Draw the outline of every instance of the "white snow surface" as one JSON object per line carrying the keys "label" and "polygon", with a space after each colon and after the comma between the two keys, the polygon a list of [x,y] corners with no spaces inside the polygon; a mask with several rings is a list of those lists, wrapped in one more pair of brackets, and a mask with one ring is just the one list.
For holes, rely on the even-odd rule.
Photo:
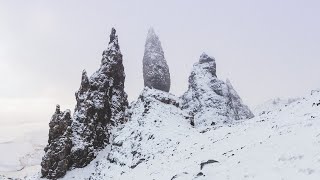
{"label": "white snow surface", "polygon": [[[223,124],[216,126],[193,128],[186,118],[186,113],[175,105],[161,102],[153,96],[179,102],[178,98],[171,94],[151,89],[145,89],[139,99],[131,105],[131,121],[114,130],[112,144],[99,153],[98,157],[86,167],[72,170],[62,179],[66,180],[73,179],[80,180],[91,179],[95,180],[110,179],[132,180],[139,179],[174,180],[205,179],[256,180],[320,180],[320,106],[316,106],[320,101],[320,91],[315,91],[309,95],[273,109],[269,102],[257,108],[261,113],[264,105],[269,113],[256,114],[256,118],[235,121],[235,123]],[[39,179],[40,172],[25,177],[20,173],[15,174],[15,178],[30,179]],[[201,163],[207,162],[201,169]],[[0,175],[0,179],[6,179]]]}
{"label": "white snow surface", "polygon": [[[41,159],[44,154],[43,150],[47,142],[48,128],[46,123],[41,123],[31,122],[33,123],[17,124],[1,124],[0,128],[0,180],[4,179],[1,175],[5,175],[9,177],[20,177],[20,175],[26,176],[24,175],[31,173],[38,172],[40,167]],[[16,129],[21,129],[21,131],[17,132]]]}

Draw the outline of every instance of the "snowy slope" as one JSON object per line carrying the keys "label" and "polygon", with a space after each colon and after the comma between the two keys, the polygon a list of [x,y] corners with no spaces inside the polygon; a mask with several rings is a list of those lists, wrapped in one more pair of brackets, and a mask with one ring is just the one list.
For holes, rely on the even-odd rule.
{"label": "snowy slope", "polygon": [[[178,107],[179,99],[170,94],[150,89],[145,89],[137,101],[131,105],[131,121],[114,131],[113,143],[100,153],[97,158],[84,168],[71,170],[63,179],[143,179],[176,180],[181,179],[185,180],[192,179],[228,179],[235,180],[244,179],[267,180],[298,180],[305,179],[316,180],[320,179],[320,103],[320,92],[316,91],[306,97],[286,104],[277,108],[271,108],[270,103],[265,103],[265,108],[271,112],[258,114],[253,119],[236,121],[236,123],[207,128],[193,128],[190,124],[188,115]],[[39,172],[33,176],[29,176],[24,179],[38,179]],[[263,106],[258,108],[262,110]]]}
{"label": "snowy slope", "polygon": [[265,102],[255,107],[255,109],[253,110],[256,115],[261,115],[267,113],[277,113],[277,111],[281,111],[279,110],[299,100],[301,100],[301,98],[275,98],[277,99],[272,99]]}

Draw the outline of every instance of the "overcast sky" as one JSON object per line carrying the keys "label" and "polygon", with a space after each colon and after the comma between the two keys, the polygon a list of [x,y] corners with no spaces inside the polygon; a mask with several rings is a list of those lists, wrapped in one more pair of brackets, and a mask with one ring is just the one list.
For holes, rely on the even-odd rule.
{"label": "overcast sky", "polygon": [[251,107],[275,97],[293,97],[306,95],[313,89],[320,88],[320,1],[298,0],[236,0],[232,1],[196,0],[166,0],[156,1],[150,0],[106,1],[70,0],[66,1],[26,0],[0,0],[0,121],[4,122],[21,121],[41,121],[48,122],[54,110],[55,104],[59,103],[62,109],[69,108],[73,109],[75,104],[74,92],[80,87],[81,72],[85,68],[90,75],[99,67],[102,52],[107,46],[109,33],[112,27],[116,27],[119,38],[120,47],[123,54],[126,77],[125,87],[131,101],[135,99],[143,88],[142,61],[146,36],[149,27],[153,26],[161,41],[170,70],[172,83],[171,92],[180,96],[187,88],[187,81],[193,64],[197,62],[201,53],[205,52],[216,59],[218,77],[224,80],[229,78],[245,103]]}

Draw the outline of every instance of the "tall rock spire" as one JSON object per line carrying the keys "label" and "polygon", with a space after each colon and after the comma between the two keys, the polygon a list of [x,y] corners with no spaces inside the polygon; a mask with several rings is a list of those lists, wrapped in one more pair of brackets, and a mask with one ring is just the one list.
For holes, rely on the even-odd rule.
{"label": "tall rock spire", "polygon": [[154,28],[150,28],[148,32],[148,33],[145,45],[145,50],[143,60],[143,68],[144,86],[161,90],[167,92],[169,92],[170,88],[170,77],[169,68],[167,64],[161,44],[161,43],[158,37],[155,33],[153,29]]}
{"label": "tall rock spire", "polygon": [[124,90],[124,84],[125,78],[124,67],[122,63],[122,56],[119,45],[116,30],[112,28],[110,39],[107,49],[103,53],[100,68],[89,78],[85,70],[82,73],[81,84],[79,89],[75,94],[77,103],[74,112],[73,118],[71,118],[70,111],[61,112],[58,105],[50,123],[49,138],[48,145],[45,150],[46,153],[42,161],[42,176],[51,179],[56,179],[65,175],[66,171],[72,167],[83,167],[90,163],[97,155],[98,150],[102,149],[109,143],[110,131],[114,126],[125,122],[125,112],[128,105],[127,99],[127,95]]}
{"label": "tall rock spire", "polygon": [[203,53],[200,57],[199,62],[194,64],[193,69],[189,78],[189,86],[188,90],[182,97],[182,108],[187,110],[193,117],[194,122],[191,123],[197,126],[203,126],[219,124],[232,121],[241,119],[252,118],[253,114],[247,106],[243,104],[241,99],[234,89],[228,80],[226,83],[217,78],[216,71],[216,66],[215,59]]}
{"label": "tall rock spire", "polygon": [[122,62],[122,56],[119,45],[116,30],[112,28],[110,36],[110,41],[107,48],[103,53],[102,61],[100,68],[88,79],[90,85],[85,89],[87,82],[85,73],[83,73],[81,86],[78,92],[76,93],[77,105],[74,113],[72,127],[74,136],[73,141],[76,147],[73,147],[72,151],[74,162],[73,167],[82,167],[90,163],[93,158],[95,158],[95,150],[104,148],[109,142],[110,132],[110,126],[119,124],[124,122],[126,108],[128,104],[127,99],[127,95],[124,91],[124,82],[125,78],[124,69]]}

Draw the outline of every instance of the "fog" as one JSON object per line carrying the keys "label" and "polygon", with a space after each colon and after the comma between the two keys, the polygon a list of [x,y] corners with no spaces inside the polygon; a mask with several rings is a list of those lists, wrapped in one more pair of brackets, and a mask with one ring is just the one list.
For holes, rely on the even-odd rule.
{"label": "fog", "polygon": [[320,44],[319,1],[278,0],[260,1],[249,0],[237,1],[217,1],[207,0],[193,1],[189,0],[171,1],[167,0],[157,1],[144,0],[138,1],[87,1],[83,0],[63,1],[53,1],[39,0],[21,1],[0,1],[0,124],[8,124],[18,122],[40,122],[47,123],[55,109],[55,104],[60,104],[62,109],[68,108],[73,109],[75,104],[74,92],[80,87],[81,72],[85,68],[90,75],[99,68],[102,52],[107,46],[109,33],[113,26],[117,29],[121,51],[123,55],[126,76],[125,89],[129,96],[130,101],[135,100],[143,88],[142,61],[146,35],[149,28],[153,27],[160,38],[171,73],[171,93],[181,95],[188,87],[188,77],[194,63],[198,61],[200,55],[203,51],[216,58],[218,77],[224,80],[229,78],[245,103],[252,107],[272,98],[304,96],[312,90],[320,87],[320,57],[319,50]]}

